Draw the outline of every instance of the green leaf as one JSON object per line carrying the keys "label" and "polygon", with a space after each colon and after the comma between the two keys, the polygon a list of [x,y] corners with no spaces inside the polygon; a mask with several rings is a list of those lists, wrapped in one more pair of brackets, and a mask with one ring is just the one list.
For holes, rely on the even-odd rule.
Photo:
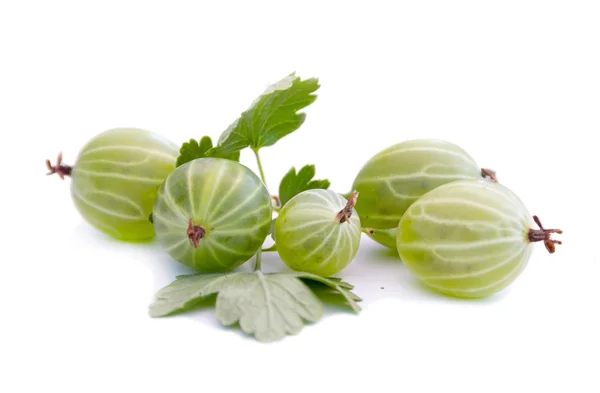
{"label": "green leaf", "polygon": [[249,273],[241,272],[213,273],[201,273],[178,276],[175,281],[158,291],[155,302],[150,306],[150,317],[162,317],[187,311],[198,305],[200,301],[212,295],[216,295],[216,317],[224,325],[238,324],[243,331],[254,336],[257,340],[265,342],[280,340],[286,336],[299,333],[306,322],[317,322],[322,317],[324,310],[323,304],[311,289],[309,283],[317,283],[327,286],[337,294],[341,294],[347,303],[357,314],[361,311],[357,303],[363,299],[350,291],[354,287],[336,277],[322,277],[310,273],[296,272],[274,273],[265,274],[259,271]]}
{"label": "green leaf", "polygon": [[288,273],[304,280],[316,281],[329,287],[343,296],[350,307],[357,313],[359,313],[361,309],[357,302],[362,301],[360,297],[350,291],[353,287],[352,285],[342,281],[341,279],[334,277],[322,277],[314,274],[301,272]]}
{"label": "green leaf", "polygon": [[243,331],[254,336],[257,340],[266,342],[279,340],[286,336],[299,333],[304,325],[305,321],[316,322],[322,317],[324,309],[322,304],[310,289],[294,275],[286,274],[265,274],[259,271],[250,273],[215,273],[180,276],[175,281],[158,292],[156,302],[150,306],[150,316],[161,317],[189,308],[200,298],[216,294],[216,317],[223,325],[232,325],[238,322]]}
{"label": "green leaf", "polygon": [[[180,149],[180,155],[177,160],[176,165],[177,167],[195,159],[206,157],[206,152],[213,147],[212,141],[209,136],[203,136],[198,143],[196,140],[192,139],[188,142],[183,143]],[[240,155],[238,151],[226,154],[215,154],[212,156],[229,159],[235,161],[239,161]]]}
{"label": "green leaf", "polygon": [[249,108],[222,133],[216,146],[207,152],[208,157],[220,154],[229,154],[249,147],[256,151],[262,147],[271,146],[279,140],[299,128],[305,122],[306,113],[297,113],[302,109],[313,103],[317,97],[314,93],[320,86],[316,78],[302,80],[293,73],[276,83],[268,87],[265,92],[256,99]]}
{"label": "green leaf", "polygon": [[304,191],[311,189],[328,189],[330,185],[329,180],[312,180],[316,173],[314,165],[305,165],[297,174],[295,168],[293,167],[286,173],[281,182],[279,188],[279,193],[280,203],[282,207],[294,196]]}

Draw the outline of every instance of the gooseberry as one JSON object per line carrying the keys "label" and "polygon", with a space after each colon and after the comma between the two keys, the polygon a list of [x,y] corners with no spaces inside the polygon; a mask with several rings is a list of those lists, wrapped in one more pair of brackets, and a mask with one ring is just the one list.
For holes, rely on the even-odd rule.
{"label": "gooseberry", "polygon": [[331,190],[319,189],[312,189],[297,194],[284,205],[277,218],[274,231],[278,253],[286,265],[293,270],[306,272],[324,276],[328,276],[338,273],[350,263],[357,253],[360,241],[361,229],[360,219],[354,208],[358,196],[356,192],[352,193],[348,200]]}
{"label": "gooseberry", "polygon": [[156,233],[149,219],[160,184],[175,168],[178,150],[176,145],[157,134],[147,130],[135,128],[115,128],[103,132],[92,139],[81,149],[73,167],[62,163],[62,154],[59,154],[57,163],[53,166],[47,159],[49,174],[57,174],[62,180],[66,176],[71,176],[71,194],[76,208],[83,218],[90,224],[99,230],[115,238],[128,241],[142,241],[152,239]]}
{"label": "gooseberry", "polygon": [[[537,217],[531,216],[523,203],[513,192],[503,185],[485,180],[462,180],[443,185],[427,193],[409,207],[401,219],[397,229],[397,250],[404,264],[416,277],[428,286],[444,294],[459,297],[476,298],[489,296],[505,288],[519,276],[528,263],[533,248],[532,242],[543,241],[548,251],[552,254],[560,241],[551,239],[551,234],[563,232],[557,229],[545,229]],[[534,222],[540,227],[534,229]]]}
{"label": "gooseberry", "polygon": [[262,181],[247,167],[235,161],[222,158],[198,158],[180,166],[168,176],[159,189],[152,217],[159,242],[172,258],[199,271],[209,272],[226,271],[236,268],[251,258],[263,244],[270,230],[272,216],[271,197]]}

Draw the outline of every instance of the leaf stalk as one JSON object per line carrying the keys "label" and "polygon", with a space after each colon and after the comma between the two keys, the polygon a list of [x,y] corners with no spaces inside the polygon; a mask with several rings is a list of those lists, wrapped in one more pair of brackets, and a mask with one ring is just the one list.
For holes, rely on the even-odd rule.
{"label": "leaf stalk", "polygon": [[262,249],[259,249],[256,255],[255,271],[261,271],[261,263]]}
{"label": "leaf stalk", "polygon": [[256,158],[257,163],[260,174],[261,179],[265,185],[266,188],[266,181],[263,168],[259,154],[258,149],[252,149]]}

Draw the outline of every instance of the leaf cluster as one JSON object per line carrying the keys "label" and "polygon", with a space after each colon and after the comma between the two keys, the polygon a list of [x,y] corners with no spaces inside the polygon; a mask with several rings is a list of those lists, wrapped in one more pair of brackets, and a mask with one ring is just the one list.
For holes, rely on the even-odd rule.
{"label": "leaf cluster", "polygon": [[180,276],[172,283],[160,290],[156,296],[156,301],[150,306],[150,316],[161,317],[190,310],[202,299],[216,294],[216,317],[224,325],[229,326],[237,323],[244,332],[253,336],[262,343],[279,340],[286,336],[299,333],[307,322],[316,322],[323,316],[324,305],[310,288],[307,282],[319,283],[326,286],[345,299],[346,303],[357,313],[361,310],[357,302],[362,300],[350,290],[354,287],[338,278],[325,278],[313,274],[299,272],[277,273],[256,272],[202,273]]}

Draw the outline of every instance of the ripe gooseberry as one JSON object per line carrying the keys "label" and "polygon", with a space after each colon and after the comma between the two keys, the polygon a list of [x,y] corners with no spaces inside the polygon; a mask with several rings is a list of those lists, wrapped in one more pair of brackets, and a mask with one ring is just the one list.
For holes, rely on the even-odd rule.
{"label": "ripe gooseberry", "polygon": [[159,186],[175,168],[178,150],[176,145],[157,134],[144,129],[132,128],[115,128],[100,133],[88,142],[79,153],[74,166],[69,166],[62,163],[62,154],[59,154],[57,164],[53,166],[47,159],[49,174],[57,174],[62,180],[66,176],[71,176],[71,193],[75,206],[83,218],[94,227],[115,238],[128,241],[140,241],[152,239],[155,234],[154,229],[148,218],[152,210]]}
{"label": "ripe gooseberry", "polygon": [[[407,209],[397,227],[397,248],[402,261],[414,275],[428,286],[444,294],[458,297],[477,298],[489,296],[505,288],[517,278],[526,266],[530,258],[533,242],[543,241],[548,251],[552,254],[559,241],[550,239],[551,233],[563,233],[557,229],[544,229],[536,216],[532,218],[521,200],[505,186],[485,180],[463,180],[443,185],[424,195]],[[539,229],[533,227],[535,221]]]}
{"label": "ripe gooseberry", "polygon": [[197,270],[207,272],[225,271],[236,268],[251,258],[263,244],[270,230],[272,214],[271,197],[262,181],[247,167],[235,161],[222,158],[199,158],[182,165],[169,175],[160,188],[153,211],[153,220],[158,239],[161,244],[174,259]]}
{"label": "ripe gooseberry", "polygon": [[[472,157],[460,147],[450,142],[434,139],[417,139],[403,142],[389,147],[374,155],[361,169],[355,179],[352,188],[358,191],[361,197],[356,206],[363,227],[371,229],[389,229],[396,228],[406,209],[420,197],[427,192],[449,182],[465,179],[479,179],[483,177],[490,177],[495,180],[495,173],[486,169],[480,169]],[[372,233],[366,232],[372,239],[385,246],[395,249],[395,241],[385,234],[375,231]]]}
{"label": "ripe gooseberry", "polygon": [[360,219],[354,208],[358,196],[356,192],[352,193],[348,200],[331,190],[317,189],[311,189],[297,194],[284,205],[276,220],[274,232],[278,254],[286,265],[293,270],[307,272],[323,276],[329,276],[337,273],[346,267],[356,255],[360,243],[361,229]]}

